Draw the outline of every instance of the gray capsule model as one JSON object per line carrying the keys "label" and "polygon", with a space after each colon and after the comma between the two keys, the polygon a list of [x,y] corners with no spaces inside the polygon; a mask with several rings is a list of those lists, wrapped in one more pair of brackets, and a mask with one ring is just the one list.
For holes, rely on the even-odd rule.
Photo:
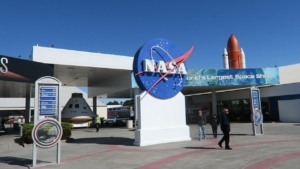
{"label": "gray capsule model", "polygon": [[94,117],[95,119],[95,114],[91,109],[87,102],[86,101],[83,97],[82,93],[72,93],[72,97],[69,99],[67,103],[63,109],[61,113],[62,119],[62,121],[74,123],[80,123],[87,122],[93,120]]}

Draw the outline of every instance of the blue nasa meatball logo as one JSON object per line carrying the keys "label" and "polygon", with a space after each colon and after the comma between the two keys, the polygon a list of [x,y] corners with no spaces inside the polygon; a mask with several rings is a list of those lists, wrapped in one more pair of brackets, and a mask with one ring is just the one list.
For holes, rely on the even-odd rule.
{"label": "blue nasa meatball logo", "polygon": [[137,83],[140,88],[141,89],[148,92],[153,96],[162,99],[166,99],[174,97],[177,93],[181,91],[185,83],[187,71],[184,62],[190,55],[193,51],[193,47],[188,51],[186,53],[182,53],[171,41],[164,39],[158,38],[149,41],[140,48],[137,52],[134,59],[133,68],[134,76]]}

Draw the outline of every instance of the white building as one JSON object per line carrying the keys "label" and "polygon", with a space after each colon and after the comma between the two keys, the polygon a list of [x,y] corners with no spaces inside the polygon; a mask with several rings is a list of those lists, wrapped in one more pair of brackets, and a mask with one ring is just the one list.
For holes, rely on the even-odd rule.
{"label": "white building", "polygon": [[[0,110],[21,109],[26,107],[26,100],[30,100],[30,109],[34,105],[32,99],[34,96],[34,79],[45,74],[34,75],[37,73],[36,69],[28,69],[27,65],[36,64],[42,68],[46,67],[48,71],[47,75],[53,76],[60,80],[63,86],[88,86],[88,93],[84,93],[84,96],[94,109],[97,107],[97,112],[105,112],[103,104],[97,101],[97,105],[93,104],[95,100],[100,97],[105,98],[132,98],[139,93],[139,89],[135,88],[134,82],[131,75],[132,71],[133,57],[80,51],[34,46],[30,59],[32,61],[24,61],[14,58],[8,58],[12,64],[7,65],[9,71],[15,69],[14,62],[22,62],[19,66],[21,70],[14,70],[12,73],[19,75],[10,77],[0,76]],[[274,85],[258,85],[261,91],[263,112],[266,116],[270,115],[270,120],[288,122],[300,122],[300,78],[297,74],[300,70],[300,64],[278,67],[279,77],[279,83]],[[186,96],[187,112],[189,115],[195,109],[203,106],[208,108],[213,107],[212,96],[212,91],[216,93],[215,98],[219,103],[226,104],[235,115],[248,111],[247,105],[247,99],[249,99],[249,88],[253,85],[241,85],[237,86],[204,86],[184,87],[182,93]],[[73,87],[67,88],[63,87],[63,106],[73,92],[79,91]],[[28,71],[25,75],[25,70]],[[238,105],[241,108],[237,109]]]}

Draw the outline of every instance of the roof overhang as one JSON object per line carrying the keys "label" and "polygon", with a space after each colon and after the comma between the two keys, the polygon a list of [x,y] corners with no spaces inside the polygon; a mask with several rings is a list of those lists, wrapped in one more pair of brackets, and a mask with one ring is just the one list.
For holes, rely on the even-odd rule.
{"label": "roof overhang", "polygon": [[58,78],[61,81],[62,85],[69,86],[89,86],[88,97],[101,96],[106,97],[110,97],[127,98],[131,97],[131,75],[132,69],[133,57],[107,54],[78,51],[62,49],[34,46],[32,54],[32,60],[53,65],[54,69],[54,77]]}

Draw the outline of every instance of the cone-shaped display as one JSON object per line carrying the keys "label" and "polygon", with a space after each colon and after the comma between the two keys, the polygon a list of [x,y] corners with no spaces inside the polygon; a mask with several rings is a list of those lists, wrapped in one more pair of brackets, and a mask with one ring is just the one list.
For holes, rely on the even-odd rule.
{"label": "cone-shaped display", "polygon": [[72,93],[72,97],[68,100],[67,104],[66,104],[61,113],[62,115],[62,121],[75,123],[86,122],[91,121],[95,116],[95,115],[84,98],[83,97],[82,93]]}

